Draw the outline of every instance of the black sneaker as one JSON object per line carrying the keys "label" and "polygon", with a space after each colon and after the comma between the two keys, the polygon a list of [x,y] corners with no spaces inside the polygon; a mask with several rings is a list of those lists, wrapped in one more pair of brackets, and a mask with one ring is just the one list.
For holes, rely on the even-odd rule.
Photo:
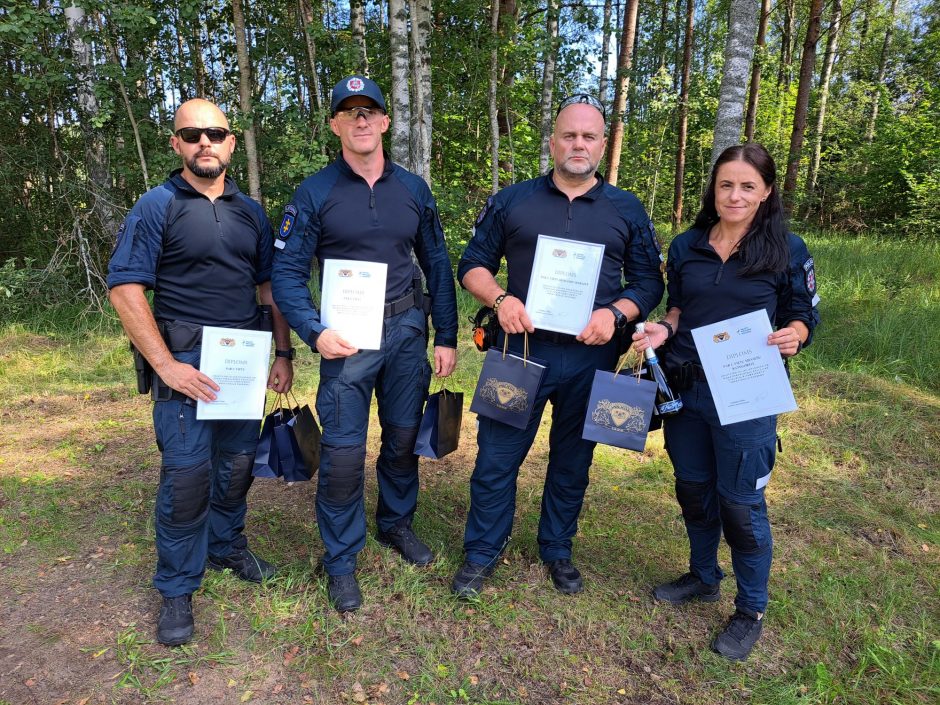
{"label": "black sneaker", "polygon": [[184,595],[179,597],[169,598],[164,597],[158,620],[157,633],[157,642],[167,646],[177,646],[187,643],[191,639],[194,632],[194,623],[191,600],[192,595]]}
{"label": "black sneaker", "polygon": [[682,604],[696,599],[705,602],[714,602],[720,600],[720,583],[711,585],[704,583],[695,575],[691,573],[686,573],[674,581],[657,586],[654,590],[654,596],[656,600],[677,604]]}
{"label": "black sneaker", "polygon": [[454,577],[452,583],[452,592],[459,597],[467,599],[478,597],[483,588],[485,578],[491,575],[493,571],[492,567],[487,566],[469,561],[465,561]]}
{"label": "black sneaker", "polygon": [[337,611],[341,613],[351,612],[357,610],[361,607],[362,597],[356,577],[352,574],[328,576],[328,593],[330,602]]}
{"label": "black sneaker", "polygon": [[756,614],[743,611],[738,607],[723,631],[711,642],[711,649],[729,660],[742,661],[746,659],[762,633],[762,619]]}
{"label": "black sneaker", "polygon": [[567,594],[572,594],[580,592],[583,588],[583,581],[580,573],[577,568],[573,565],[570,559],[559,559],[546,563],[547,567],[553,583],[556,589],[560,592]]}
{"label": "black sneaker", "polygon": [[257,556],[247,548],[235,549],[228,555],[223,558],[208,556],[206,564],[208,568],[219,571],[230,569],[240,579],[251,582],[260,583],[265,579],[272,577],[276,572],[276,567]]}
{"label": "black sneaker", "polygon": [[402,558],[408,562],[418,566],[426,566],[434,562],[434,555],[430,548],[418,538],[410,527],[406,525],[392,527],[388,532],[377,531],[376,538],[381,545],[393,548],[401,554]]}

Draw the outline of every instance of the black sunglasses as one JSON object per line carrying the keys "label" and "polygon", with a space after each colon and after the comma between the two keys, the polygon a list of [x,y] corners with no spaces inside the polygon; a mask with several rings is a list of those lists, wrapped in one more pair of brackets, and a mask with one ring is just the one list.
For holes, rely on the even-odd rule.
{"label": "black sunglasses", "polygon": [[576,94],[568,97],[561,101],[556,112],[556,117],[565,108],[571,105],[578,104],[584,104],[589,105],[600,111],[602,115],[606,120],[606,112],[603,106],[598,99],[591,95],[587,94]]}
{"label": "black sunglasses", "polygon": [[204,132],[211,143],[218,144],[222,143],[232,132],[226,128],[216,127],[201,128],[193,127],[185,127],[177,130],[175,134],[184,142],[191,144],[199,143]]}

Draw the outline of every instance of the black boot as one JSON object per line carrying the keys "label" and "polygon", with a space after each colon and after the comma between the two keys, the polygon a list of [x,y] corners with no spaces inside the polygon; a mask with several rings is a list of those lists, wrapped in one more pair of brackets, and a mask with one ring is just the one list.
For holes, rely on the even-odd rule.
{"label": "black boot", "polygon": [[164,597],[158,620],[157,635],[157,642],[167,646],[177,646],[187,643],[191,639],[194,632],[194,623],[191,600],[192,596],[188,594],[171,598]]}
{"label": "black boot", "polygon": [[553,583],[555,587],[559,592],[567,594],[572,594],[580,592],[583,588],[583,581],[580,573],[577,568],[573,565],[570,559],[559,559],[546,563],[547,567]]}
{"label": "black boot", "polygon": [[361,607],[362,597],[355,574],[351,573],[346,575],[328,576],[328,591],[330,602],[338,612],[343,613],[354,611]]}
{"label": "black boot", "polygon": [[256,555],[247,548],[235,548],[230,554],[222,558],[208,556],[206,565],[209,569],[221,571],[229,568],[240,579],[251,582],[260,583],[265,579],[272,577],[277,570],[274,566]]}
{"label": "black boot", "polygon": [[400,553],[404,560],[418,566],[426,566],[433,562],[434,556],[430,548],[416,536],[409,525],[391,527],[386,533],[378,529],[376,536],[377,542],[384,546],[393,548]]}
{"label": "black boot", "polygon": [[678,605],[697,599],[704,602],[714,602],[720,599],[720,584],[709,585],[703,582],[695,575],[691,573],[686,573],[674,581],[657,586],[654,590],[654,596],[656,600],[663,601]]}
{"label": "black boot", "polygon": [[454,594],[461,598],[469,599],[478,597],[483,588],[485,578],[492,574],[492,568],[481,564],[465,561],[453,578],[451,589]]}
{"label": "black boot", "polygon": [[762,615],[737,608],[725,628],[713,641],[711,645],[712,649],[729,660],[742,661],[746,659],[762,633]]}

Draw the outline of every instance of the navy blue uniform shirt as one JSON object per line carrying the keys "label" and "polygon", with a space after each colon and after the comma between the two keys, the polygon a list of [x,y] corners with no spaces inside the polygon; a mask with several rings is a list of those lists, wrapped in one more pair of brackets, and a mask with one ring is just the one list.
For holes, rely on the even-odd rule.
{"label": "navy blue uniform shirt", "polygon": [[507,187],[489,198],[476,223],[474,234],[459,263],[457,276],[461,283],[468,270],[482,266],[495,276],[505,255],[508,273],[507,292],[524,302],[528,291],[538,234],[592,243],[603,244],[605,248],[595,300],[596,309],[623,297],[633,301],[640,310],[641,321],[660,303],[664,289],[660,266],[660,251],[653,226],[640,202],[633,194],[610,185],[601,179],[590,191],[571,201],[554,183],[550,174]]}
{"label": "navy blue uniform shirt", "polygon": [[199,324],[226,327],[244,327],[257,317],[256,286],[270,279],[272,256],[272,227],[262,207],[240,191],[232,179],[225,177],[223,193],[213,201],[197,191],[184,179],[179,168],[161,185],[150,190],[139,199],[120,227],[109,265],[107,284],[109,289],[121,284],[136,283],[154,290],[153,312],[156,320],[181,320]]}
{"label": "navy blue uniform shirt", "polygon": [[412,286],[414,271],[411,255],[412,249],[426,278],[432,302],[431,314],[435,332],[434,345],[456,348],[457,338],[456,295],[451,267],[434,199],[424,179],[393,163],[386,153],[384,172],[372,187],[348,165],[342,157],[302,182],[287,207],[276,238],[272,282],[273,298],[290,325],[306,343],[315,349],[316,336],[325,329],[308,290],[312,259],[316,257],[321,270],[324,259],[348,259],[387,263],[386,303],[400,299]]}
{"label": "navy blue uniform shirt", "polygon": [[709,243],[707,231],[691,229],[676,237],[670,245],[667,260],[667,279],[668,283],[667,310],[674,307],[681,310],[679,330],[671,341],[667,358],[670,366],[687,362],[700,362],[691,334],[691,329],[764,308],[775,330],[792,321],[802,321],[809,330],[809,337],[803,346],[810,344],[819,316],[816,306],[818,299],[813,261],[803,240],[794,234],[788,234],[790,258],[786,271],[777,273],[766,272],[745,276],[739,274],[743,264],[739,253],[735,252],[724,263]]}

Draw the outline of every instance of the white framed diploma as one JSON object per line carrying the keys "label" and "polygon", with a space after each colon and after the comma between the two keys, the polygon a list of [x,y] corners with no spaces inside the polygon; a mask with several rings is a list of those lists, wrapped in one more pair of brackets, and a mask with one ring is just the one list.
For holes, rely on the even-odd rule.
{"label": "white framed diploma", "polygon": [[265,396],[272,336],[271,332],[205,326],[203,330],[200,363],[200,370],[218,384],[220,388],[213,402],[197,401],[196,419],[201,420],[262,420],[264,413]]}
{"label": "white framed diploma", "polygon": [[364,261],[325,259],[321,275],[322,290],[320,317],[323,325],[334,330],[351,345],[359,349],[378,350],[381,345],[386,286],[387,264]]}
{"label": "white framed diploma", "polygon": [[765,309],[693,329],[691,333],[714,400],[720,423],[725,425],[795,410],[798,408],[778,347],[767,343],[772,327]]}
{"label": "white framed diploma", "polygon": [[565,239],[539,234],[537,243],[525,306],[526,311],[535,328],[577,335],[585,328],[592,314],[604,251],[604,245]]}

